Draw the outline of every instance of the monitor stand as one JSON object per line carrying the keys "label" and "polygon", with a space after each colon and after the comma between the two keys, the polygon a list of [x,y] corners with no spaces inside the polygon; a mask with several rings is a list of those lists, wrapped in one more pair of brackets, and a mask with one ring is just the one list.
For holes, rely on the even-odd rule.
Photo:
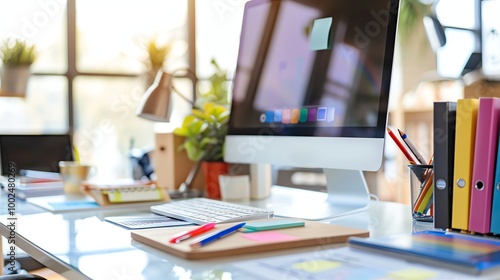
{"label": "monitor stand", "polygon": [[320,201],[314,198],[310,199],[304,197],[300,200],[288,201],[289,205],[286,207],[273,209],[276,216],[299,218],[309,220],[322,220],[352,213],[353,211],[362,210],[367,207],[370,201],[370,196],[364,176],[361,170],[354,170],[324,169],[327,181],[327,193],[326,200]]}

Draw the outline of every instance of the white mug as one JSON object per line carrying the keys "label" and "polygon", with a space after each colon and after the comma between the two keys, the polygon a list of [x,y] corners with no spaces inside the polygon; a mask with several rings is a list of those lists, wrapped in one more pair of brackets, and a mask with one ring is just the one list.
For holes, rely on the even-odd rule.
{"label": "white mug", "polygon": [[219,175],[219,183],[221,195],[222,200],[229,201],[248,201],[250,198],[250,179],[249,175]]}

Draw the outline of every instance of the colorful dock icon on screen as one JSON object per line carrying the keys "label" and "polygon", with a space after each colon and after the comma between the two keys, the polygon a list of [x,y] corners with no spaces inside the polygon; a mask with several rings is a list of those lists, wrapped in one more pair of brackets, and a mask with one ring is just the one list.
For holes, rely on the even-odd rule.
{"label": "colorful dock icon on screen", "polygon": [[335,109],[336,108],[330,107],[329,106],[327,113],[326,121],[328,122],[332,122],[334,121]]}
{"label": "colorful dock icon on screen", "polygon": [[304,123],[307,122],[308,118],[308,110],[307,108],[304,108],[300,109],[300,114],[299,121],[300,123]]}
{"label": "colorful dock icon on screen", "polygon": [[309,108],[308,111],[308,117],[307,121],[310,122],[315,122],[317,118],[317,108]]}
{"label": "colorful dock icon on screen", "polygon": [[308,108],[288,108],[269,110],[264,112],[260,115],[259,119],[261,123],[271,123],[294,124],[312,122],[334,122],[335,109],[332,107],[310,107]]}
{"label": "colorful dock icon on screen", "polygon": [[291,115],[291,109],[283,109],[282,118],[282,123],[284,124],[288,124],[290,123]]}
{"label": "colorful dock icon on screen", "polygon": [[327,119],[327,108],[325,107],[319,107],[317,110],[317,121],[326,121]]}
{"label": "colorful dock icon on screen", "polygon": [[274,122],[279,123],[283,122],[282,121],[283,110],[281,109],[276,109],[274,112]]}
{"label": "colorful dock icon on screen", "polygon": [[265,114],[265,121],[263,122],[267,123],[271,123],[274,122],[274,111],[266,111]]}
{"label": "colorful dock icon on screen", "polygon": [[299,122],[300,114],[300,109],[293,109],[292,108],[291,113],[290,123],[295,124],[297,124]]}

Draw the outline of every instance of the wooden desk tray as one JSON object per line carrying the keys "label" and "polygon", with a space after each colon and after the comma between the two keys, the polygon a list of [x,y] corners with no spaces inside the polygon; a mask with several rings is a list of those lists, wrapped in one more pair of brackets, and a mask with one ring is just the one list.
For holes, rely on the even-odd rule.
{"label": "wooden desk tray", "polygon": [[[192,248],[189,246],[196,238],[192,238],[177,244],[172,244],[167,241],[172,235],[193,228],[197,226],[163,228],[140,230],[131,232],[132,239],[171,254],[188,259],[199,259],[225,256],[283,249],[306,246],[319,246],[334,243],[341,243],[346,242],[348,237],[352,236],[365,237],[369,237],[369,232],[365,230],[351,228],[319,222],[305,221],[305,227],[288,228],[269,231],[262,231],[254,233],[247,233],[237,232],[199,248]],[[243,235],[248,235],[267,232],[279,233],[288,236],[287,240],[272,241],[268,242],[254,241],[243,237]],[[213,232],[227,228],[238,223],[219,224]]]}

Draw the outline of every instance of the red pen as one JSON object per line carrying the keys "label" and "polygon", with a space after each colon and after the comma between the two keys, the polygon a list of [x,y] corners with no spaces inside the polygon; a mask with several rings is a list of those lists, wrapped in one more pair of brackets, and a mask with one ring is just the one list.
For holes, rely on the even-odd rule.
{"label": "red pen", "polygon": [[168,241],[171,243],[177,243],[181,242],[181,241],[192,237],[206,232],[214,228],[216,224],[217,223],[208,223],[189,231],[185,231],[175,235],[171,237],[172,238]]}
{"label": "red pen", "polygon": [[398,147],[403,153],[410,163],[410,164],[414,164],[416,163],[413,157],[410,153],[402,144],[397,138],[390,128],[387,127],[387,131],[390,136]]}

